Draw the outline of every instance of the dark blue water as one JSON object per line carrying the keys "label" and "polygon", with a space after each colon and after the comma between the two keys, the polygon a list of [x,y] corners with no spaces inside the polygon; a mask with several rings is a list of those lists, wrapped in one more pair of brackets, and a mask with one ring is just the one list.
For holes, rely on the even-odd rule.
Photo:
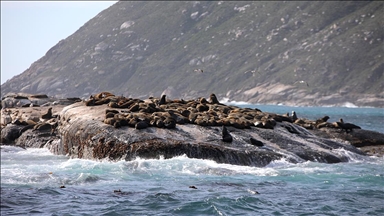
{"label": "dark blue water", "polygon": [[[130,162],[123,161],[115,162],[82,160],[53,155],[47,149],[23,149],[6,146],[1,146],[1,215],[384,215],[384,158],[358,156],[344,150],[340,152],[350,158],[351,162],[335,164],[326,164],[311,162],[292,164],[283,160],[275,161],[263,168],[218,164],[209,160],[192,159],[182,156],[166,160],[144,160],[139,158]],[[299,117],[305,117],[311,119],[328,115],[333,119],[341,118],[359,125],[363,128],[370,127],[377,131],[382,131],[382,124],[377,124],[377,120],[383,121],[383,110],[370,108],[311,108],[257,105],[262,111],[281,113],[291,112],[293,108]]]}

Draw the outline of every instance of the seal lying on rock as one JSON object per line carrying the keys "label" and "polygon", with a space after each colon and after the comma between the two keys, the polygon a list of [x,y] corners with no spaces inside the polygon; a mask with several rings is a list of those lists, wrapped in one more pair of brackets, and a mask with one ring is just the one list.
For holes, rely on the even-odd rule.
{"label": "seal lying on rock", "polygon": [[[110,93],[103,92],[90,97],[90,100],[84,101],[86,106],[96,106],[104,104],[108,104],[108,108],[118,108],[123,109],[118,111],[112,111],[113,109],[106,110],[104,123],[109,124],[117,128],[125,126],[136,127],[136,124],[142,120],[145,120],[149,127],[164,127],[170,129],[175,128],[177,124],[196,124],[202,126],[232,126],[239,129],[249,129],[253,126],[268,129],[273,129],[277,122],[281,122],[285,121],[292,122],[291,117],[267,113],[263,113],[260,109],[242,108],[230,105],[220,104],[215,94],[211,93],[209,102],[203,97],[193,100],[185,100],[181,99],[167,100],[166,95],[162,95],[160,100],[152,97],[144,100],[128,98],[121,96],[117,97]],[[116,116],[117,112],[120,115]]]}
{"label": "seal lying on rock", "polygon": [[337,126],[343,130],[347,131],[345,132],[347,133],[352,132],[352,129],[360,129],[362,128],[354,124],[350,123],[344,123],[343,118],[342,120],[341,117],[339,122],[336,122]]}
{"label": "seal lying on rock", "polygon": [[250,140],[251,144],[256,146],[260,147],[264,146],[263,142],[262,142],[258,140],[256,140],[256,139],[251,137]]}

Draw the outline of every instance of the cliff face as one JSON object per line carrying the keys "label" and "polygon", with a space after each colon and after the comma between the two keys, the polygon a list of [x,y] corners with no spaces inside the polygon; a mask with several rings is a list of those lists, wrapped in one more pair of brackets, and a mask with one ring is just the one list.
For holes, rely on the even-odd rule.
{"label": "cliff face", "polygon": [[372,1],[330,2],[228,2],[224,1],[178,2],[135,2],[119,2],[98,14],[73,34],[47,51],[46,55],[35,62],[26,71],[4,83],[1,87],[2,97],[10,92],[45,93],[59,97],[87,97],[94,92],[108,91],[127,96],[145,98],[149,96],[160,96],[164,91],[169,97],[189,99],[214,92],[221,98],[226,97],[231,100],[244,101],[255,103],[281,103],[289,105],[340,105],[349,102],[362,106],[371,106],[384,107],[383,74],[384,67],[383,48],[383,2]]}

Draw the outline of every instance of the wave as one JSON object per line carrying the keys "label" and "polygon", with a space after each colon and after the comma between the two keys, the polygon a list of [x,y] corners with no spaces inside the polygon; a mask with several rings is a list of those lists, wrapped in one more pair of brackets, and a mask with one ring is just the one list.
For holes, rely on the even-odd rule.
{"label": "wave", "polygon": [[0,148],[2,153],[13,153],[23,151],[24,151],[26,150],[20,147],[14,146],[5,145],[1,145]]}
{"label": "wave", "polygon": [[274,104],[276,103],[251,103],[244,101],[239,101],[231,100],[230,102],[229,98],[224,97],[221,101],[220,99],[219,102],[227,105],[242,106],[277,106],[296,107],[305,107],[312,108],[310,107],[317,108],[315,107],[322,108],[327,108],[331,107],[340,108],[376,108],[378,107],[368,106],[358,106],[351,102],[348,102],[348,101],[341,104],[327,105],[316,106],[310,105],[294,106],[296,105],[289,105],[282,103]]}
{"label": "wave", "polygon": [[21,150],[14,153],[13,160],[4,161],[2,157],[2,165],[1,172],[3,185],[17,185],[31,187],[41,187],[47,185],[57,187],[60,185],[103,185],[111,183],[116,184],[122,184],[126,181],[142,181],[143,178],[167,178],[171,179],[181,177],[188,178],[188,176],[202,178],[214,178],[218,177],[241,178],[251,179],[256,176],[262,177],[287,176],[299,176],[320,173],[338,173],[344,167],[358,165],[371,164],[380,166],[384,165],[384,158],[377,158],[358,155],[343,149],[335,150],[335,153],[348,157],[351,163],[340,163],[339,165],[313,162],[308,161],[299,163],[291,163],[288,159],[284,158],[270,162],[266,167],[260,167],[244,166],[219,163],[212,160],[189,158],[185,155],[178,156],[168,159],[161,158],[159,159],[149,159],[137,158],[131,161],[127,161],[123,160],[115,162],[105,160],[101,161],[97,161],[82,159],[72,159],[47,156],[47,152],[43,149],[31,149],[30,152],[40,154],[39,159],[35,158],[31,161],[27,159],[20,160],[15,155],[29,150]]}
{"label": "wave", "polygon": [[273,176],[278,175],[273,168],[266,167],[262,168],[256,167],[235,165],[220,163],[218,163],[212,160],[202,159],[189,158],[185,155],[180,156],[174,157],[169,159],[165,159],[162,157],[159,159],[143,159],[139,157],[132,161],[128,161],[124,163],[125,169],[137,173],[148,173],[152,175],[160,173],[165,174],[173,175],[177,174],[188,175],[207,175],[228,176],[242,174],[248,175],[267,176]]}
{"label": "wave", "polygon": [[229,98],[224,97],[221,101],[220,99],[219,102],[227,105],[236,105],[234,106],[243,105],[255,105],[244,101],[233,101],[235,100],[229,101]]}

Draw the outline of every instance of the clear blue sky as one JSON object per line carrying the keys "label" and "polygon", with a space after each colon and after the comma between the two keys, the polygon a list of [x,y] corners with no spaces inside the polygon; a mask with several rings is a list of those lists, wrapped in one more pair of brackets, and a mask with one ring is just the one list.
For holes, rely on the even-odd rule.
{"label": "clear blue sky", "polygon": [[23,1],[5,1],[1,0],[1,84],[16,75],[23,73],[34,62],[44,56],[47,51],[61,40],[66,38],[72,34],[92,18],[105,9],[116,3],[118,1]]}

